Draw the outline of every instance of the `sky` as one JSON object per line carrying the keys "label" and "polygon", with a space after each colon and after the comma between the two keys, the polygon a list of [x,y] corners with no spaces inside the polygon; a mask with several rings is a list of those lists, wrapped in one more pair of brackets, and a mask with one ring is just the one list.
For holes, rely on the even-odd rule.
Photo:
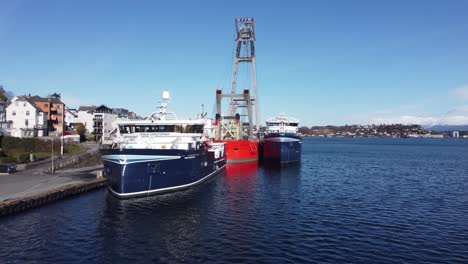
{"label": "sky", "polygon": [[[258,105],[262,122],[283,112],[300,120],[300,124],[305,126],[383,123],[450,124],[468,124],[468,1],[461,0],[365,1],[326,0],[320,1],[100,1],[47,1],[0,1],[0,84],[16,95],[32,94],[43,96],[56,92],[61,94],[64,102],[71,107],[95,104],[129,109],[145,117],[157,108],[163,90],[168,90],[172,97],[170,108],[178,113],[178,117],[193,117],[200,112],[202,103],[210,116],[214,115],[215,90],[219,88],[226,92],[230,91],[235,42],[234,19],[238,17],[251,17],[255,18],[258,95]],[[239,90],[252,85],[245,70],[239,74]]]}

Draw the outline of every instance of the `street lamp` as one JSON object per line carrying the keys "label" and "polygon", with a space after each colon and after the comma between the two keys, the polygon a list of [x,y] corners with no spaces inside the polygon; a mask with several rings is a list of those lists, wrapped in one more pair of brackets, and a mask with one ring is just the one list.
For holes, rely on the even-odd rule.
{"label": "street lamp", "polygon": [[63,130],[61,133],[61,155],[63,158],[64,150],[64,141]]}
{"label": "street lamp", "polygon": [[54,137],[52,137],[52,152],[51,159],[52,165],[51,172],[54,173]]}

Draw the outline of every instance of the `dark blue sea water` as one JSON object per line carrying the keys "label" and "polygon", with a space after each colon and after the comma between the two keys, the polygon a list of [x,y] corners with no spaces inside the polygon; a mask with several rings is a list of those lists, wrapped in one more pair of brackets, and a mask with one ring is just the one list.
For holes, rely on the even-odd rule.
{"label": "dark blue sea water", "polygon": [[252,166],[230,167],[227,172],[192,190],[180,193],[128,200],[117,200],[104,189],[58,202],[14,216],[0,218],[0,263],[129,263],[137,262],[192,263],[196,262],[213,263],[300,263],[468,263],[468,140],[392,139],[304,139],[302,164],[279,169],[266,166]]}

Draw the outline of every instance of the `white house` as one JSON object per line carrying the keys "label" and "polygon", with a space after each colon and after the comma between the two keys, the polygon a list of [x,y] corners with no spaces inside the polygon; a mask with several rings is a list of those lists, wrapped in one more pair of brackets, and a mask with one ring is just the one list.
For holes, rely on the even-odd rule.
{"label": "white house", "polygon": [[92,134],[94,131],[94,111],[95,113],[97,107],[95,106],[80,106],[78,110],[78,118],[84,125],[87,131],[87,133]]}
{"label": "white house", "polygon": [[72,109],[68,109],[67,115],[66,116],[66,120],[67,126],[72,126],[75,124],[81,123],[85,126],[87,133],[92,134],[94,131],[94,113],[97,107],[95,106],[80,106],[78,110]]}
{"label": "white house", "polygon": [[45,113],[32,102],[29,101],[27,97],[23,96],[14,97],[11,103],[6,109],[6,120],[11,122],[10,132],[11,136],[18,137],[39,137],[47,135],[47,114]]}
{"label": "white house", "polygon": [[79,123],[78,116],[78,112],[76,109],[72,109],[67,107],[65,110],[65,123],[67,127],[72,127],[75,125],[73,124]]}

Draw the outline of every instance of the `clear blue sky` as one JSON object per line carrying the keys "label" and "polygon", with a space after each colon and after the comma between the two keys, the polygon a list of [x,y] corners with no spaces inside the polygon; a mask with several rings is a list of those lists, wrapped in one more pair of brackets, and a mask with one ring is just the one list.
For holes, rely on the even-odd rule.
{"label": "clear blue sky", "polygon": [[394,121],[415,119],[425,123],[452,115],[459,122],[468,122],[468,1],[344,1],[79,1],[0,1],[0,84],[17,95],[32,93],[44,96],[58,91],[68,105],[97,104],[127,108],[145,116],[156,108],[162,89],[168,89],[174,98],[170,107],[186,118],[199,112],[202,102],[210,113],[213,109],[215,89],[222,86],[228,92],[232,71],[226,72],[233,60],[234,32],[234,17],[254,17],[256,21],[258,82],[262,120],[282,112],[300,118],[302,125],[344,124]]}

